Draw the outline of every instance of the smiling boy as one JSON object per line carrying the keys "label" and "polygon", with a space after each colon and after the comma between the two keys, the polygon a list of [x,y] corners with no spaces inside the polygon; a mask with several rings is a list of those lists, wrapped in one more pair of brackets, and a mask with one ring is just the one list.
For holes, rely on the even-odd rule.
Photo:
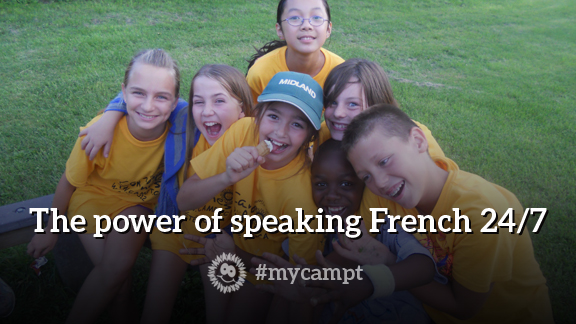
{"label": "smiling boy", "polygon": [[[344,317],[353,322],[353,319],[365,319],[369,322],[422,323],[428,323],[429,319],[420,302],[406,290],[431,282],[435,273],[433,259],[427,249],[422,246],[414,236],[400,229],[398,233],[388,233],[389,223],[380,226],[380,232],[375,239],[363,227],[363,236],[355,240],[349,240],[343,235],[329,234],[324,251],[329,261],[346,268],[354,268],[358,265],[372,265],[384,263],[390,266],[390,274],[395,282],[388,295],[369,300],[349,309]],[[315,154],[311,169],[312,192],[315,204],[326,214],[341,216],[345,223],[348,216],[357,214],[362,200],[364,185],[347,159],[340,141],[329,139],[320,146]],[[343,247],[354,251],[354,256],[340,255]],[[331,313],[337,313],[334,308],[329,312],[325,311],[323,315],[326,321]],[[447,279],[436,273],[436,280],[445,283]],[[353,289],[356,283],[351,285],[351,295],[359,292]],[[334,249],[340,252],[333,254]],[[339,243],[334,244],[333,240]]]}
{"label": "smiling boy", "polygon": [[518,235],[501,229],[498,234],[484,234],[479,231],[491,219],[480,214],[486,208],[493,208],[501,217],[510,208],[514,209],[517,215],[522,215],[522,207],[515,196],[505,189],[489,182],[478,176],[460,170],[454,162],[446,158],[432,159],[428,153],[428,144],[425,135],[403,111],[390,105],[378,105],[357,115],[346,130],[343,141],[343,147],[358,176],[372,192],[397,203],[408,209],[416,208],[420,214],[431,215],[437,220],[440,216],[452,213],[452,208],[458,208],[471,220],[472,234],[438,233],[428,235],[430,246],[436,255],[437,267],[451,280],[446,286],[436,282],[410,290],[427,306],[427,311],[436,323],[478,323],[482,322],[511,323],[553,323],[552,312],[545,279],[535,259],[529,233]]}

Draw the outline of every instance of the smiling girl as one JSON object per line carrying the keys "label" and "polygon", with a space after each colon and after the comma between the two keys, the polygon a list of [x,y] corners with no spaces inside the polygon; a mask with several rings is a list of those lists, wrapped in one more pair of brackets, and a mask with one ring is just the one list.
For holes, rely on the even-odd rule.
{"label": "smiling girl", "polygon": [[[225,65],[205,65],[196,73],[191,83],[187,120],[185,164],[178,174],[179,186],[192,174],[189,161],[210,148],[228,129],[231,125],[252,112],[252,102],[249,88],[241,72],[235,68]],[[179,253],[180,248],[193,249],[201,245],[183,239],[183,234],[165,233],[154,230],[150,237],[152,248],[152,260],[143,319],[143,323],[165,323],[169,322],[172,309],[185,272],[190,262],[199,258],[199,256],[183,255]],[[195,226],[194,220],[198,215],[212,214],[216,208],[223,208],[224,212],[219,214],[225,218],[220,224],[223,228],[230,223],[231,202],[226,198],[231,196],[232,188],[223,188],[213,199],[195,210],[180,209],[179,215],[186,215],[186,220],[181,224],[184,234],[206,235],[199,232]],[[225,295],[215,290],[207,276],[208,265],[200,265],[200,271],[204,286],[207,323],[221,322],[222,313],[220,307],[229,295]]]}
{"label": "smiling girl", "polygon": [[280,40],[271,41],[258,50],[249,61],[247,77],[255,102],[270,79],[277,73],[283,71],[292,71],[311,75],[322,87],[329,72],[336,66],[344,61],[341,57],[321,47],[332,33],[332,25],[329,5],[326,0],[281,0],[278,5],[277,12],[276,31]]}
{"label": "smiling girl", "polygon": [[[205,235],[198,232],[194,224],[195,218],[217,208],[223,208],[225,218],[221,225],[225,226],[230,223],[228,212],[231,208],[227,198],[232,189],[224,189],[211,201],[196,210],[179,209],[176,203],[176,196],[180,186],[191,173],[189,161],[211,147],[226,131],[238,119],[251,114],[253,105],[249,87],[242,73],[237,69],[226,65],[210,64],[204,66],[196,73],[191,82],[189,99],[190,105],[181,99],[170,119],[172,125],[166,143],[165,166],[162,178],[161,192],[156,209],[156,215],[186,215],[186,221],[181,224],[185,234]],[[184,241],[182,234],[164,233],[154,230],[150,236],[152,251],[152,261],[143,316],[142,323],[160,323],[169,322],[172,310],[183,275],[189,263],[199,257],[179,254],[179,249],[183,248],[192,249],[198,247],[196,243]],[[206,276],[208,266],[200,266],[201,277],[204,280],[207,322],[218,322],[220,313],[216,308],[218,303],[222,303],[222,294],[214,290]],[[103,118],[107,115],[113,117],[105,123],[111,123],[126,111],[121,94],[109,105]],[[104,130],[92,129],[92,133],[96,132],[98,137],[107,137],[106,130],[109,124],[104,125],[101,119],[100,126]]]}
{"label": "smiling girl", "polygon": [[[369,60],[354,58],[346,61],[333,69],[326,79],[324,95],[325,117],[325,123],[323,123],[319,133],[319,142],[322,143],[330,138],[341,141],[345,130],[354,117],[375,104],[388,104],[400,106],[395,98],[387,75],[380,65]],[[416,211],[404,210],[400,205],[391,203],[387,200],[374,194],[369,190],[365,188],[361,206],[358,213],[362,215],[368,229],[372,221],[370,208],[388,208],[389,215],[406,215]],[[431,157],[445,157],[444,153],[428,128],[424,125],[414,121],[422,130],[428,142],[428,152]]]}
{"label": "smiling girl", "polygon": [[[307,150],[310,142],[316,137],[322,110],[322,88],[308,75],[292,72],[282,72],[274,76],[263,92],[255,109],[254,118],[245,118],[232,125],[226,134],[209,149],[192,160],[191,165],[195,172],[182,186],[178,196],[178,204],[183,209],[193,209],[204,205],[227,187],[233,186],[233,204],[232,215],[257,215],[261,217],[288,215],[296,222],[297,216],[296,208],[302,208],[304,213],[316,213],[316,208],[312,198]],[[315,264],[314,254],[321,243],[318,236],[307,233],[286,234],[267,232],[262,232],[252,237],[244,237],[244,233],[234,234],[238,254],[245,257],[245,265],[250,263],[245,253],[258,256],[265,252],[283,256],[282,241],[289,237],[289,259],[293,260],[294,253]],[[240,322],[247,320],[259,322],[265,318],[272,298],[270,294],[256,290],[252,284],[246,283],[240,290],[232,293],[227,314],[234,315],[227,321]],[[256,145],[266,140],[273,144],[270,153],[264,157],[259,155]],[[254,275],[248,275],[248,280],[255,284]],[[316,228],[316,221],[312,220],[309,227]]]}
{"label": "smiling girl", "polygon": [[[165,139],[168,133],[167,120],[177,105],[180,85],[180,75],[177,65],[167,53],[159,49],[143,51],[136,55],[127,67],[122,85],[122,92],[126,103],[127,115],[123,117],[115,128],[114,135],[117,140],[111,147],[112,157],[106,158],[100,154],[90,161],[80,147],[80,138],[76,143],[66,165],[66,170],[57,187],[52,207],[58,209],[59,214],[83,215],[87,222],[86,233],[78,235],[94,266],[80,290],[66,323],[92,323],[106,307],[110,306],[112,318],[119,322],[138,322],[138,314],[131,300],[131,269],[147,236],[146,232],[136,232],[130,227],[123,233],[112,230],[102,238],[94,238],[96,222],[94,215],[109,215],[112,219],[119,215],[146,215],[151,214],[159,193]],[[35,235],[28,247],[28,253],[35,257],[45,254],[53,248],[58,236],[50,231],[52,224],[50,219],[45,233]],[[89,125],[98,120],[99,116],[90,121]],[[119,224],[121,228],[129,224]]]}

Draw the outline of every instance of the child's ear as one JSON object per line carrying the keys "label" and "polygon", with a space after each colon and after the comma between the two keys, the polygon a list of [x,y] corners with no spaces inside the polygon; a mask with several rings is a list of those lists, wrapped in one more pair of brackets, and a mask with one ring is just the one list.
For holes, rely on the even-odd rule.
{"label": "child's ear", "polygon": [[416,148],[419,153],[426,153],[428,150],[428,145],[426,137],[423,131],[418,127],[413,127],[410,132],[410,138],[413,142]]}
{"label": "child's ear", "polygon": [[276,29],[278,37],[282,40],[284,40],[284,37],[281,26],[280,24],[276,23]]}
{"label": "child's ear", "polygon": [[173,105],[171,110],[174,111],[177,106],[179,99],[180,98],[175,98]]}
{"label": "child's ear", "polygon": [[126,97],[126,90],[125,85],[123,82],[121,85],[121,88],[124,100]]}
{"label": "child's ear", "polygon": [[[244,118],[245,116],[245,114],[243,110],[241,109],[238,119]],[[243,105],[243,104],[241,101],[240,104],[241,108]]]}
{"label": "child's ear", "polygon": [[328,26],[326,34],[327,32],[327,38],[329,38],[331,34],[332,30],[332,23],[330,22],[329,21]]}

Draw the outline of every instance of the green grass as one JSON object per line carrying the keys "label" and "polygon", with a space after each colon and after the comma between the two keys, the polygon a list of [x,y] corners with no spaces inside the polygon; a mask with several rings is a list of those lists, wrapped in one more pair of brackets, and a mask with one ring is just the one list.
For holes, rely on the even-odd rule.
{"label": "green grass", "polygon": [[[549,215],[539,234],[532,234],[536,256],[548,281],[555,317],[558,323],[569,323],[576,315],[576,270],[575,238],[576,182],[576,134],[572,126],[576,121],[576,3],[567,0],[551,1],[442,1],[426,0],[405,2],[384,0],[380,1],[331,1],[334,29],[327,48],[345,58],[360,57],[376,61],[389,73],[396,96],[405,111],[430,128],[448,157],[456,161],[463,170],[473,172],[514,192],[525,207],[546,207]],[[276,1],[167,1],[160,3],[148,1],[84,1],[37,3],[33,1],[5,1],[0,4],[0,80],[0,104],[3,114],[0,125],[0,205],[53,193],[79,129],[119,91],[124,69],[131,56],[143,48],[160,47],[169,51],[181,64],[183,80],[183,98],[187,97],[191,77],[203,65],[209,63],[229,64],[245,71],[247,58],[253,53],[253,48],[273,39]],[[35,278],[28,269],[29,261],[23,246],[0,251],[0,276],[16,289],[18,300],[16,313],[7,320],[16,323],[39,317],[62,323],[75,295],[63,288],[51,264],[40,278]],[[140,258],[135,271],[140,277],[139,295],[143,295],[148,255]],[[177,306],[177,321],[191,318],[187,303]],[[199,287],[189,289],[190,298],[199,294]]]}

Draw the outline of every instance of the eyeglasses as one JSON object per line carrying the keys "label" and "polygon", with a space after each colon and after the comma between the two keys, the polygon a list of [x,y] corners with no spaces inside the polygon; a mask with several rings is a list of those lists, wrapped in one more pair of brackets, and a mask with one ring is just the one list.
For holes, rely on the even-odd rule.
{"label": "eyeglasses", "polygon": [[325,21],[329,21],[320,16],[313,16],[307,19],[304,18],[300,16],[292,16],[282,20],[285,21],[292,26],[298,27],[300,26],[307,20],[309,21],[310,25],[317,27],[321,26]]}

